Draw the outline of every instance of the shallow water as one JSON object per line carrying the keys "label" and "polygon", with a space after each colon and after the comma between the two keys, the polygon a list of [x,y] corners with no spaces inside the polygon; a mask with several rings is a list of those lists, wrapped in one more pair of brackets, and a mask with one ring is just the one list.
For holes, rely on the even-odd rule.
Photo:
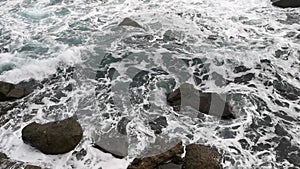
{"label": "shallow water", "polygon": [[[159,136],[166,140],[181,139],[186,143],[196,142],[215,147],[224,155],[223,168],[277,168],[300,167],[300,103],[300,78],[300,9],[281,9],[272,7],[269,0],[206,0],[151,0],[105,0],[101,1],[91,0],[19,0],[11,1],[1,0],[0,5],[0,47],[9,49],[9,53],[0,53],[0,80],[16,83],[33,78],[37,80],[43,80],[44,87],[33,92],[30,96],[18,101],[18,105],[4,116],[0,116],[0,152],[4,152],[11,158],[50,168],[97,168],[122,169],[126,167],[132,158],[141,154],[145,155],[145,149],[160,153],[161,148],[152,146],[158,136],[151,129],[148,122],[160,116],[167,117],[168,125]],[[21,141],[21,129],[32,121],[45,122],[62,119],[75,115],[84,129],[84,138],[75,151],[86,150],[88,154],[81,158],[73,152],[54,156],[44,155]],[[238,118],[231,121],[224,121],[209,116],[199,117],[197,113],[191,110],[183,110],[178,114],[165,104],[165,93],[177,88],[183,82],[188,82],[205,91],[212,91],[224,94],[233,106]],[[131,120],[126,127],[130,145],[129,156],[124,160],[117,159],[92,147],[95,136],[105,133],[116,127],[123,116]],[[145,29],[117,26],[125,17],[129,17],[139,23]],[[245,65],[249,70],[237,73],[236,66]],[[72,85],[72,90],[66,87]],[[288,96],[293,95],[294,99]]]}

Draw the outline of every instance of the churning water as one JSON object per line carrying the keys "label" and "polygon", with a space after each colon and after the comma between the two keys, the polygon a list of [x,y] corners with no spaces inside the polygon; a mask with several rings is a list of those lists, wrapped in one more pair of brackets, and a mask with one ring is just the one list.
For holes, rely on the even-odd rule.
{"label": "churning water", "polygon": [[[34,91],[29,97],[16,101],[17,106],[0,117],[0,152],[6,153],[10,158],[49,168],[82,168],[125,169],[132,159],[150,147],[158,136],[166,140],[180,139],[187,143],[195,142],[216,147],[224,156],[223,167],[228,168],[300,168],[300,9],[281,9],[273,7],[269,0],[45,0],[0,0],[0,48],[10,50],[0,54],[0,80],[15,83],[25,80],[33,79],[43,81],[43,87]],[[62,155],[45,155],[22,142],[20,129],[34,121],[42,123],[67,118],[75,115],[84,129],[84,137],[75,151],[85,150],[87,155],[81,156],[72,152]],[[224,121],[208,116],[199,116],[193,110],[183,110],[177,114],[167,105],[164,94],[178,87],[185,82],[189,82],[198,89],[225,94],[234,108],[237,118],[231,121]],[[130,120],[126,128],[129,141],[129,156],[124,159],[117,159],[91,146],[96,137],[113,129],[124,116]],[[149,126],[149,122],[159,116],[165,116],[169,125],[157,136]],[[127,16],[140,24],[143,28],[117,25]]]}

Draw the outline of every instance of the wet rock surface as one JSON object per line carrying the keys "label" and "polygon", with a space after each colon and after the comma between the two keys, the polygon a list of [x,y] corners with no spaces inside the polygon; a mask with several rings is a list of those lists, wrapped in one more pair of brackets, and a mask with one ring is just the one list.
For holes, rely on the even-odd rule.
{"label": "wet rock surface", "polygon": [[128,167],[127,169],[154,169],[157,167],[158,167],[164,163],[175,158],[179,155],[180,155],[184,152],[184,148],[182,144],[182,142],[180,142],[169,150],[163,153],[156,155],[148,157],[140,158],[135,158],[132,162]]}
{"label": "wet rock surface", "polygon": [[239,77],[237,77],[234,79],[234,83],[241,83],[246,84],[250,81],[255,78],[255,74],[253,73],[250,73],[243,75]]}
{"label": "wet rock surface", "polygon": [[113,156],[121,159],[127,156],[128,155],[128,151],[129,143],[127,135],[124,135],[117,132],[119,131],[113,130],[107,133],[104,133],[98,136],[95,136],[94,142],[93,146],[98,149],[104,152],[105,153],[109,153]]}
{"label": "wet rock surface", "polygon": [[300,7],[300,1],[298,0],[277,0],[273,1],[272,5],[277,6],[275,7],[288,8],[296,8]]}
{"label": "wet rock surface", "polygon": [[21,86],[10,83],[4,82],[0,82],[0,101],[8,101],[21,98],[26,96],[26,93],[25,88],[21,87]]}
{"label": "wet rock surface", "polygon": [[120,25],[118,26],[129,26],[138,28],[142,28],[143,30],[143,27],[135,21],[130,18],[124,18],[124,20],[118,24]]}
{"label": "wet rock surface", "polygon": [[126,129],[127,125],[131,120],[126,117],[122,117],[120,121],[119,121],[117,125],[117,129],[120,134],[127,135],[127,130]]}
{"label": "wet rock surface", "polygon": [[205,93],[201,91],[196,90],[191,84],[186,83],[179,86],[181,87],[172,92],[168,94],[167,95],[167,103],[171,106],[177,111],[179,111],[181,106],[186,107],[184,106],[189,106],[203,113],[215,116],[220,117],[223,119],[230,119],[235,118],[235,116],[232,110],[232,106],[229,103],[222,99],[220,95],[216,93]]}
{"label": "wet rock surface", "polygon": [[14,84],[0,81],[0,101],[9,101],[22,98],[26,96],[32,92],[37,88],[42,86],[39,82],[32,79],[31,79],[27,81],[23,81],[18,84]]}
{"label": "wet rock surface", "polygon": [[158,118],[154,120],[149,122],[150,127],[153,131],[154,129],[155,134],[159,134],[162,133],[162,129],[166,127],[167,127],[168,124],[167,121],[166,117],[162,116],[158,117]]}
{"label": "wet rock surface", "polygon": [[51,122],[45,124],[31,123],[22,129],[22,138],[24,142],[36,148],[42,152],[46,154],[61,154],[66,153],[74,149],[80,141],[82,137],[83,131],[79,123],[72,117],[61,121]]}
{"label": "wet rock surface", "polygon": [[236,73],[245,72],[249,70],[251,70],[251,68],[249,68],[243,65],[239,66],[238,66],[234,68],[233,72]]}
{"label": "wet rock surface", "polygon": [[292,145],[291,140],[285,137],[282,137],[278,145],[275,149],[276,153],[276,161],[278,161],[282,162],[286,159],[291,163],[295,165],[296,167],[300,167],[300,160],[299,162],[300,156],[300,148],[294,145]]}
{"label": "wet rock surface", "polygon": [[19,161],[12,160],[8,158],[6,154],[2,153],[0,153],[0,168],[7,169],[22,169],[20,168],[29,169],[41,169],[41,167],[32,165]]}
{"label": "wet rock surface", "polygon": [[185,169],[196,169],[200,168],[211,169],[221,169],[222,167],[220,163],[221,161],[221,155],[216,151],[215,151],[208,147],[202,145],[196,144],[191,144],[186,147],[186,152],[185,161],[183,167]]}

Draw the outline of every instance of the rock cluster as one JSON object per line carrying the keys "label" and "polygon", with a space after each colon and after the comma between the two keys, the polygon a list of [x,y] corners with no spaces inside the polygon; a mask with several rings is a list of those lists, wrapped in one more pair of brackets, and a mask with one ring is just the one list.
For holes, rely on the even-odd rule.
{"label": "rock cluster", "polygon": [[221,160],[222,156],[216,151],[208,147],[204,146],[200,144],[191,144],[186,147],[186,153],[185,158],[181,158],[184,151],[184,147],[181,142],[169,150],[163,153],[156,155],[148,157],[142,158],[135,158],[132,162],[127,169],[154,169],[158,168],[160,169],[170,167],[178,168],[189,169],[216,169],[220,169],[222,168],[221,164]]}

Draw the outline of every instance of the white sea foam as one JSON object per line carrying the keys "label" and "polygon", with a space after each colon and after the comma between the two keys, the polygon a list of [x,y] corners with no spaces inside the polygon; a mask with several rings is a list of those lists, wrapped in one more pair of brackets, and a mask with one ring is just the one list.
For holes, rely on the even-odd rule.
{"label": "white sea foam", "polygon": [[[128,89],[132,78],[141,70],[149,71],[153,68],[160,68],[169,73],[158,78],[175,79],[177,88],[183,81],[195,84],[193,73],[198,66],[187,67],[181,59],[200,58],[206,64],[210,64],[207,74],[212,75],[215,71],[228,81],[247,73],[233,74],[233,68],[242,64],[250,68],[257,78],[261,73],[274,81],[276,73],[293,86],[299,86],[299,54],[300,42],[294,37],[287,37],[287,33],[294,32],[295,36],[300,34],[299,16],[300,9],[281,9],[273,7],[269,0],[150,0],[114,0],[98,1],[88,0],[64,1],[46,0],[37,2],[19,0],[17,1],[0,1],[0,29],[1,43],[12,51],[0,54],[0,68],[11,64],[9,70],[0,73],[0,80],[16,83],[32,78],[41,80],[55,73],[57,68],[72,66],[76,68],[77,73],[73,80],[45,84],[44,88],[30,96],[33,100],[38,95],[52,90],[56,87],[65,86],[67,82],[74,84],[73,92],[67,92],[65,98],[56,103],[47,97],[42,100],[43,105],[27,102],[21,112],[14,110],[19,116],[12,116],[7,125],[0,127],[0,151],[5,153],[11,158],[50,168],[85,168],[124,169],[133,157],[139,154],[155,140],[155,135],[145,122],[160,113],[168,118],[168,125],[161,134],[182,139],[185,143],[196,142],[216,147],[226,156],[234,160],[234,165],[227,159],[223,164],[225,168],[261,168],[281,168],[281,162],[276,162],[275,141],[271,148],[263,151],[254,151],[250,148],[243,148],[239,142],[240,139],[246,139],[251,147],[264,142],[269,138],[277,137],[274,133],[274,127],[261,126],[252,130],[250,126],[255,120],[262,119],[264,114],[270,116],[274,124],[280,123],[284,120],[273,114],[281,109],[294,119],[299,119],[299,112],[295,112],[295,107],[299,108],[299,100],[290,101],[273,92],[274,88],[268,88],[258,79],[252,80],[257,88],[251,88],[246,85],[232,83],[226,86],[215,85],[216,78],[208,79],[203,86],[197,86],[198,89],[229,94],[236,93],[240,95],[230,99],[239,118],[227,123],[208,116],[202,121],[195,117],[195,113],[188,111],[178,113],[170,111],[161,98],[166,90],[157,87],[152,93],[145,93],[143,103],[153,103],[155,108],[145,112],[137,105],[131,105],[128,94],[122,88]],[[44,122],[59,119],[76,114],[85,131],[83,140],[75,150],[86,149],[87,155],[81,159],[76,159],[72,152],[62,155],[51,156],[42,154],[21,141],[21,128],[33,121]],[[120,117],[103,118],[103,114],[109,112],[113,115],[120,111],[133,120],[127,126],[130,139],[129,157],[122,160],[117,159],[92,147],[92,132],[100,133],[117,124]],[[111,81],[99,82],[94,78],[105,53],[112,53],[113,58],[121,58],[127,52],[133,52],[121,61],[109,65],[119,71]],[[176,43],[181,44],[174,50],[160,44],[159,40],[167,30],[180,32]],[[143,48],[135,44],[127,44],[123,39],[140,34],[151,34],[154,39],[149,42],[152,46]],[[299,123],[283,126],[291,136],[293,145],[299,146],[300,142],[299,134],[300,130]],[[96,91],[103,95],[124,96],[124,98],[113,100],[123,105],[123,109],[113,107],[100,97],[96,97]],[[117,26],[126,17],[132,18],[146,29],[140,29],[125,27],[121,28]],[[287,59],[275,58],[275,51],[287,46],[289,55]],[[264,71],[254,68],[260,63],[260,59],[271,60],[272,68],[266,66]],[[267,109],[259,110],[253,99],[261,98],[272,112]],[[288,108],[280,107],[267,97],[269,96],[287,102]],[[107,90],[95,91],[98,85],[122,85],[113,87],[111,93]],[[33,109],[39,109],[31,120],[24,122],[25,117],[32,114]],[[52,112],[47,110],[54,105],[61,105],[65,107]],[[231,128],[236,128],[234,137],[229,137]],[[296,21],[287,20],[289,15],[296,15]],[[258,135],[262,135],[257,142],[253,141]],[[208,39],[210,35],[216,36],[215,40]],[[163,44],[174,46],[171,41]],[[268,162],[269,167],[261,165]],[[194,138],[186,137],[190,133]],[[293,165],[288,162],[285,167]],[[145,91],[146,87],[140,87]],[[268,153],[260,157],[264,152]]]}

